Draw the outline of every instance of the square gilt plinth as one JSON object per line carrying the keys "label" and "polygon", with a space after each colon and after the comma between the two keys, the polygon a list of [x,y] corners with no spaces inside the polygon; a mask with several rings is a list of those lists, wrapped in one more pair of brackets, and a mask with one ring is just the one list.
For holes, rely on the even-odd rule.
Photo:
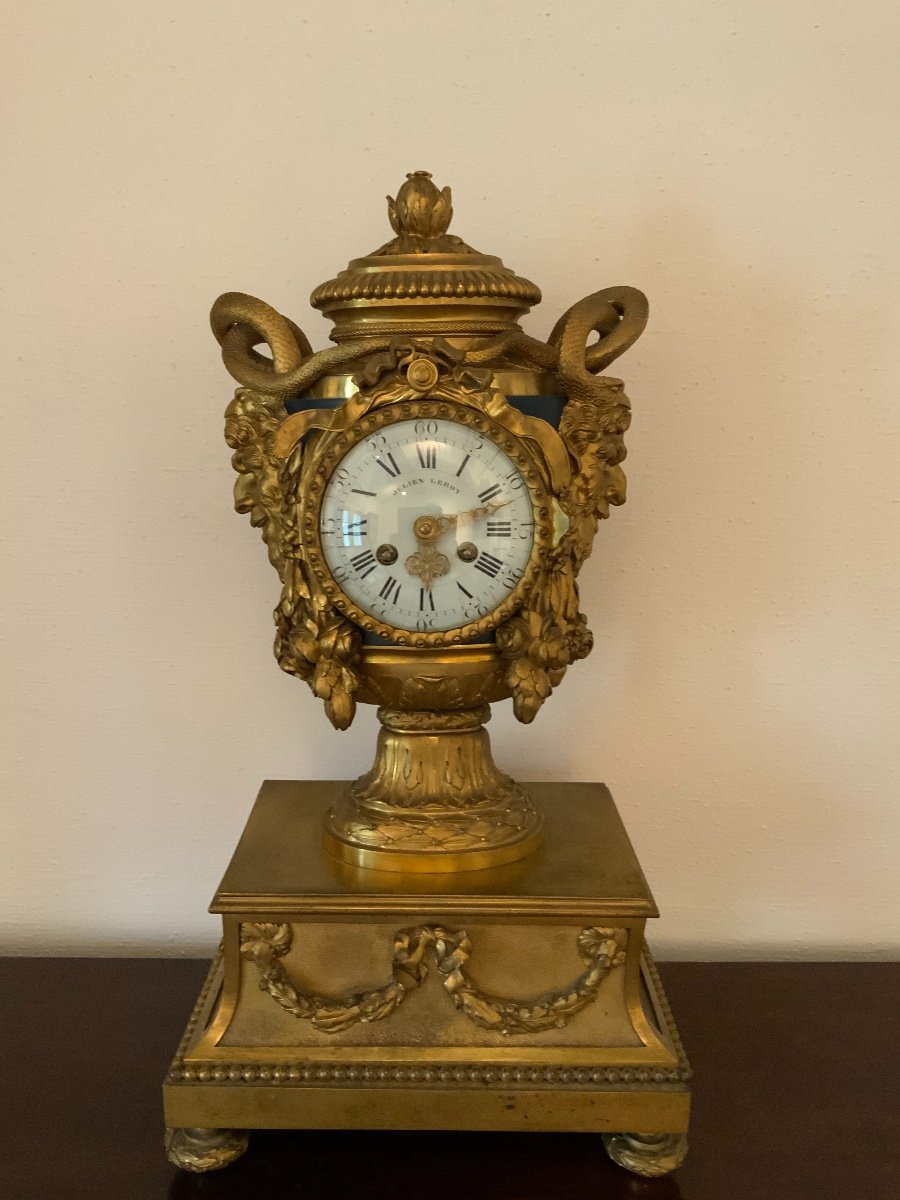
{"label": "square gilt plinth", "polygon": [[375,1128],[594,1131],[609,1135],[644,1135],[634,1147],[683,1143],[689,1115],[689,1068],[643,936],[646,920],[658,912],[608,790],[600,784],[526,784],[545,819],[544,845],[534,855],[503,868],[453,875],[407,876],[348,868],[321,850],[323,814],[346,783],[274,781],[265,783],[210,909],[223,917],[223,941],[164,1086],[172,1161],[199,1171],[231,1160],[246,1143],[242,1131],[258,1128]]}

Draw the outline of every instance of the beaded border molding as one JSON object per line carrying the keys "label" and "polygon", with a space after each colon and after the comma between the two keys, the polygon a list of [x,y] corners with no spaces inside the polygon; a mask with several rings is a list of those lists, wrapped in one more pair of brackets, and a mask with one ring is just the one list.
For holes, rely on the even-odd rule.
{"label": "beaded border molding", "polygon": [[638,1089],[652,1085],[683,1085],[691,1081],[692,1072],[654,961],[645,944],[642,961],[653,987],[663,1024],[672,1041],[678,1060],[677,1067],[573,1067],[553,1064],[534,1067],[512,1067],[499,1063],[431,1063],[427,1065],[395,1065],[349,1062],[338,1064],[307,1060],[302,1063],[264,1064],[200,1060],[184,1063],[211,990],[217,981],[222,955],[221,949],[212,964],[168,1074],[165,1084],[279,1086],[378,1086],[415,1084],[422,1087],[461,1086],[502,1084],[512,1088],[594,1088],[613,1085],[619,1090]]}

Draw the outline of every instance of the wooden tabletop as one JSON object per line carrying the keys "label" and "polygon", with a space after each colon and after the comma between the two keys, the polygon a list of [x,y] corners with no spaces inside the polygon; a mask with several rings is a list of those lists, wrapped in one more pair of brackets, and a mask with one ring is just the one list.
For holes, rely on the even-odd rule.
{"label": "wooden tabletop", "polygon": [[715,1200],[877,1200],[900,1194],[900,967],[896,964],[662,964],[661,972],[696,1074],[690,1152],[686,1166],[669,1178],[645,1182],[613,1165],[593,1135],[311,1132],[254,1133],[246,1157],[220,1173],[198,1176],[177,1172],[165,1160],[162,1142],[160,1084],[208,964],[196,960],[0,959],[0,1100],[0,1199],[5,1200],[151,1200],[202,1197],[206,1200],[440,1200],[555,1200],[560,1197]]}

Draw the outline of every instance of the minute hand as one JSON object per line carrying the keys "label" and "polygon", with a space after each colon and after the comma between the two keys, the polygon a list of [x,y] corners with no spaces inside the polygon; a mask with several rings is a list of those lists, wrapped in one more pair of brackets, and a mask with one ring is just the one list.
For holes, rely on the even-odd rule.
{"label": "minute hand", "polygon": [[457,514],[441,516],[435,519],[438,526],[438,536],[463,520],[467,518],[472,521],[491,515],[511,502],[509,499],[504,501],[494,501],[472,509]]}

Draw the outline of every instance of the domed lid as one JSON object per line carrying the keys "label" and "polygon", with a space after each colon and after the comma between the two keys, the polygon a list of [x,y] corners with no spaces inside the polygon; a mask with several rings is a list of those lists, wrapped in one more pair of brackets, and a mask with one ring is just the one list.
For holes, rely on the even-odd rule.
{"label": "domed lid", "polygon": [[514,327],[521,316],[542,299],[539,287],[505,267],[499,258],[481,254],[447,231],[452,215],[450,187],[438,190],[427,171],[408,174],[395,199],[387,198],[389,218],[397,237],[366,257],[353,260],[343,272],[314,290],[310,302],[335,322],[332,338],[337,342],[354,337],[406,333],[468,336],[487,335]]}

